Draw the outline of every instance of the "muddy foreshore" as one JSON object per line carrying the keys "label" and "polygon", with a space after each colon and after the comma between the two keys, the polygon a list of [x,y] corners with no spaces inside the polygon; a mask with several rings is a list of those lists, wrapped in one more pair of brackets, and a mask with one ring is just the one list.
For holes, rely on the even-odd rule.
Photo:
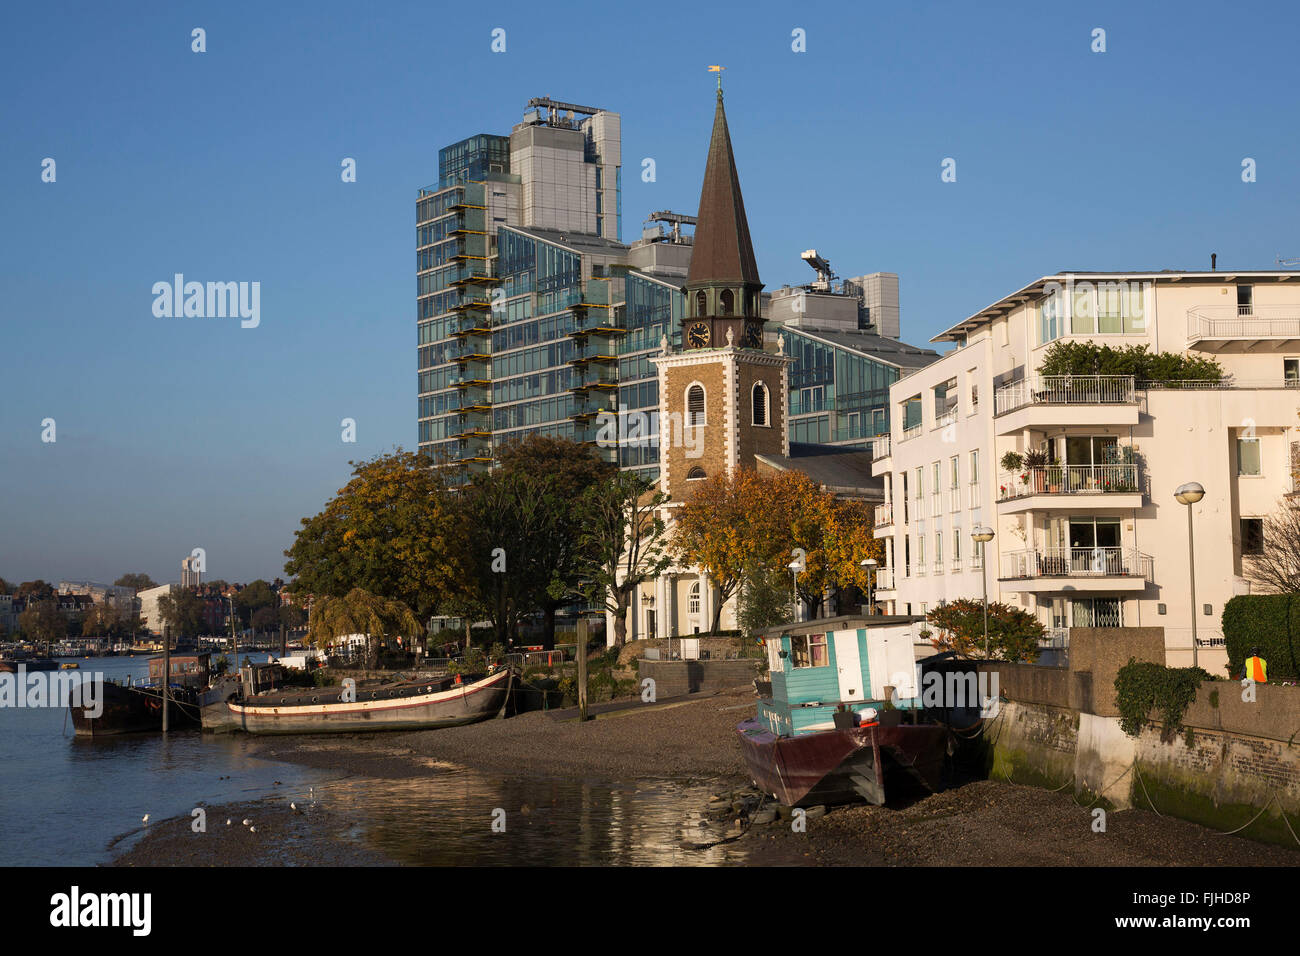
{"label": "muddy foreshore", "polygon": [[[899,807],[852,806],[806,821],[806,832],[794,832],[787,821],[746,828],[719,821],[718,832],[745,847],[748,864],[952,866],[1294,866],[1300,863],[1300,851],[1223,835],[1191,823],[1136,810],[1109,813],[1104,833],[1093,832],[1091,811],[1068,794],[985,779]],[[749,780],[735,738],[735,726],[753,709],[753,690],[747,688],[694,700],[643,706],[601,715],[585,724],[535,713],[456,728],[410,733],[311,737],[270,737],[257,743],[255,756],[361,777],[392,781],[431,777],[448,764],[494,773],[596,780],[619,785],[651,779],[706,782],[719,793],[746,786]],[[358,821],[320,804],[305,803],[294,813],[283,799],[209,808],[208,840],[193,841],[188,818],[167,819],[114,858],[112,865],[381,865],[393,862],[350,837]],[[682,819],[704,812],[704,806],[682,806]],[[254,820],[255,834],[241,824],[244,819]]]}

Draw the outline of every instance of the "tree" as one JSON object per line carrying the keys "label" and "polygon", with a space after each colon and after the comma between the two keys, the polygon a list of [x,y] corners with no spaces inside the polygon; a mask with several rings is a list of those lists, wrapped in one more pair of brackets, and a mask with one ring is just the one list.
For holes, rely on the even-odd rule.
{"label": "tree", "polygon": [[364,634],[366,638],[367,666],[374,669],[377,659],[378,646],[389,635],[415,637],[423,634],[423,628],[410,609],[402,602],[375,595],[360,588],[354,588],[341,597],[327,595],[317,598],[309,626],[308,638],[317,647],[326,646],[343,637],[354,634]]}
{"label": "tree", "polygon": [[25,599],[27,602],[54,599],[57,595],[56,589],[42,579],[20,583],[14,597]]}
{"label": "tree", "polygon": [[154,580],[146,573],[125,573],[114,582],[116,586],[132,588],[137,591],[150,589],[158,586]]}
{"label": "tree", "polygon": [[256,634],[278,629],[280,622],[280,616],[275,608],[263,605],[252,612],[250,625]]}
{"label": "tree", "polygon": [[353,477],[316,516],[303,519],[292,546],[286,552],[285,572],[295,579],[295,589],[321,597],[343,597],[354,588],[401,602],[421,616],[432,613],[443,595],[453,590],[461,572],[455,561],[459,550],[447,541],[454,526],[451,494],[442,476],[420,456],[400,450],[354,464]]}
{"label": "tree", "polygon": [[626,641],[628,607],[641,584],[658,576],[670,562],[665,534],[665,524],[658,512],[669,496],[652,490],[652,483],[630,472],[620,472],[609,476],[587,490],[579,500],[579,508],[588,518],[581,537],[582,570],[587,580],[586,593],[591,602],[602,606],[613,615],[615,646],[622,647]]}
{"label": "tree", "polygon": [[306,622],[306,614],[302,608],[293,604],[283,605],[278,609],[279,624],[287,629],[294,629],[303,626]]}
{"label": "tree", "polygon": [[1245,554],[1246,542],[1242,542],[1244,576],[1264,593],[1300,593],[1300,506],[1288,499],[1282,499],[1277,510],[1262,521],[1262,539],[1255,553]]}
{"label": "tree", "polygon": [[204,632],[206,621],[205,604],[193,588],[175,587],[170,593],[160,596],[158,603],[160,622],[165,628],[170,628],[172,636],[178,639],[192,639]]}
{"label": "tree", "polygon": [[[265,580],[259,579],[250,583],[238,592],[234,601],[237,612],[244,626],[258,628],[252,621],[258,612],[270,608],[274,617],[274,609],[279,603],[279,597]],[[263,621],[268,619],[264,614]]]}
{"label": "tree", "polygon": [[[1035,617],[1024,610],[993,601],[988,607],[989,656],[1012,662],[1033,662],[1039,655],[1039,641],[1045,634],[1045,628]],[[983,605],[981,601],[963,598],[940,604],[929,611],[928,620],[939,632],[931,640],[938,651],[953,651],[964,657],[984,656]]]}
{"label": "tree", "polygon": [[762,498],[756,472],[748,469],[738,469],[731,474],[719,473],[696,482],[690,498],[677,512],[674,533],[674,545],[680,561],[703,568],[719,593],[710,630],[716,632],[720,626],[721,608],[737,590],[746,568],[758,564],[773,564],[774,558],[767,542],[754,533],[755,516],[774,503]]}
{"label": "tree", "polygon": [[546,477],[556,501],[548,548],[552,572],[546,586],[532,597],[543,616],[543,647],[554,647],[555,612],[580,595],[582,577],[588,563],[579,545],[592,514],[582,503],[583,494],[617,471],[613,465],[603,459],[596,448],[564,439],[531,435],[520,441],[508,444],[498,452],[499,468],[508,474],[521,473]]}
{"label": "tree", "polygon": [[13,587],[4,579],[0,577],[0,594],[13,594]]}
{"label": "tree", "polygon": [[25,610],[18,617],[19,627],[25,638],[35,643],[44,641],[48,655],[50,644],[67,636],[68,630],[68,621],[58,608],[57,600],[49,597],[28,602]]}
{"label": "tree", "polygon": [[780,569],[761,565],[748,567],[745,571],[738,593],[738,606],[737,621],[743,635],[753,636],[757,632],[769,627],[791,622],[793,618],[792,604],[794,596],[790,576]]}
{"label": "tree", "polygon": [[494,627],[495,640],[504,645],[516,636],[521,618],[538,605],[539,596],[557,597],[567,585],[557,579],[556,564],[565,545],[556,541],[563,533],[570,507],[555,494],[553,478],[525,471],[498,469],[476,475],[459,496],[458,553],[463,556],[461,584],[465,592],[458,603],[462,606],[481,607]]}

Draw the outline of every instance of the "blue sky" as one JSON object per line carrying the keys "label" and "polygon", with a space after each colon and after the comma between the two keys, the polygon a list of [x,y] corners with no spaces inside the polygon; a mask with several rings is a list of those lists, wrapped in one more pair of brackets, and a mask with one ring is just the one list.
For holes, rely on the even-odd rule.
{"label": "blue sky", "polygon": [[[1276,2],[1235,9],[1207,3],[626,4],[359,4],[315,3],[27,4],[8,13],[0,63],[5,98],[0,104],[0,300],[6,349],[0,372],[0,577],[113,579],[129,569],[176,580],[182,556],[203,546],[210,575],[237,581],[279,574],[296,526],[348,480],[349,461],[415,442],[414,192],[437,178],[437,148],[476,132],[508,132],[530,97],[546,95],[623,114],[623,238],[630,241],[652,209],[695,210],[712,115],[712,63],[724,64],[730,125],[760,270],[769,288],[810,278],[798,253],[814,245],[844,275],[883,270],[900,274],[904,339],[917,343],[1040,274],[1066,269],[1205,268],[1213,251],[1224,268],[1271,268],[1277,255],[1300,257],[1300,167],[1295,7]],[[179,272],[194,280],[261,282],[261,325],[243,330],[236,319],[156,319],[151,286]],[[357,159],[357,183],[340,182],[342,158]],[[357,443],[340,441],[342,418],[357,420]],[[1258,182],[1241,182],[1242,158],[1257,160]],[[207,53],[191,53],[192,28],[206,29]],[[957,183],[940,182],[943,158],[957,160]],[[56,159],[57,182],[41,182],[43,158]],[[657,181],[641,182],[642,158],[655,158]],[[55,418],[57,442],[41,442],[42,419]],[[506,52],[491,52],[491,30],[506,29]],[[1090,52],[1095,27],[1106,29],[1106,53]],[[793,29],[806,30],[807,52],[791,51]]]}

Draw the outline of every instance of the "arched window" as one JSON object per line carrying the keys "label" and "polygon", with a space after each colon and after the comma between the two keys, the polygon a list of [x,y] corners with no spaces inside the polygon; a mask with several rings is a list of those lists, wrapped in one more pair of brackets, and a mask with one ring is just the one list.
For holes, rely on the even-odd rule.
{"label": "arched window", "polygon": [[707,299],[706,294],[702,289],[696,293],[696,317],[702,317],[707,315]]}
{"label": "arched window", "polygon": [[721,292],[720,301],[720,314],[724,316],[731,316],[734,310],[734,297],[733,292],[729,289],[725,289]]}
{"label": "arched window", "polygon": [[693,426],[706,424],[705,401],[705,391],[702,385],[694,384],[687,389],[687,424]]}
{"label": "arched window", "polygon": [[752,425],[768,427],[769,395],[766,387],[762,382],[754,384],[752,392]]}
{"label": "arched window", "polygon": [[700,596],[700,583],[697,581],[690,586],[688,601],[688,613],[693,614],[699,614],[701,605]]}
{"label": "arched window", "polygon": [[705,478],[706,474],[701,467],[696,466],[690,469],[687,475],[687,480],[697,480]]}

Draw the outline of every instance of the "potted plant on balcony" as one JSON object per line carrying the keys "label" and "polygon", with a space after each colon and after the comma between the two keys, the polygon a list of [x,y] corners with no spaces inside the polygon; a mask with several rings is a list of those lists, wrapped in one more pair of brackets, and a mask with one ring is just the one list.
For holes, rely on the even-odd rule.
{"label": "potted plant on balcony", "polygon": [[1047,463],[1047,454],[1045,450],[1039,449],[1034,449],[1026,452],[1023,459],[1025,466],[1032,478],[1033,491],[1041,493],[1044,489],[1044,478],[1043,469]]}
{"label": "potted plant on balcony", "polygon": [[[1014,451],[1009,451],[1004,454],[1000,460],[1000,464],[1003,471],[1013,476],[1023,468],[1023,459],[1021,455]],[[1005,493],[1002,497],[1008,497]]]}
{"label": "potted plant on balcony", "polygon": [[1046,470],[1048,492],[1054,494],[1060,491],[1063,479],[1063,468],[1059,465],[1049,465]]}

